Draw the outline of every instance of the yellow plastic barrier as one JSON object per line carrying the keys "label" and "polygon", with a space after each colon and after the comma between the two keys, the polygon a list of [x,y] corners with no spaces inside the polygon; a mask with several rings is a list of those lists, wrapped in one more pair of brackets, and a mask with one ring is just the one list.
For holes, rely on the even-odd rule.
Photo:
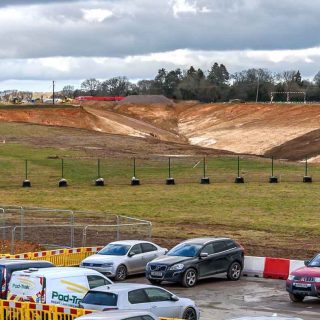
{"label": "yellow plastic barrier", "polygon": [[[80,316],[92,313],[95,311],[90,310],[75,308],[71,308],[67,307],[44,304],[24,302],[19,302],[4,300],[0,300],[0,320],[73,320]],[[160,320],[178,320],[180,319],[166,318],[160,318]]]}
{"label": "yellow plastic barrier", "polygon": [[92,311],[83,309],[58,306],[44,304],[40,304],[24,302],[17,302],[4,300],[0,302],[0,320],[73,320],[76,318],[86,314],[92,313]]}
{"label": "yellow plastic barrier", "polygon": [[13,258],[25,259],[38,260],[44,260],[49,261],[58,266],[78,266],[82,260],[91,255],[99,251],[102,247],[82,247],[84,248],[63,249],[46,251],[38,252],[32,252],[13,255],[2,254],[0,257]]}

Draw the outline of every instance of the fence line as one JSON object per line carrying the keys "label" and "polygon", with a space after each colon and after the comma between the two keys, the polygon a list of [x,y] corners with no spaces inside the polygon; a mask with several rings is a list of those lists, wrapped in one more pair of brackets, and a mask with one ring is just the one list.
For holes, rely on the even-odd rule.
{"label": "fence line", "polygon": [[[10,240],[10,253],[15,253],[16,243],[18,239],[35,243],[51,248],[64,247],[71,248],[82,245],[87,245],[89,239],[95,244],[105,245],[107,241],[119,240],[122,238],[130,239],[130,237],[151,239],[152,235],[152,223],[149,221],[133,217],[111,213],[78,211],[47,208],[38,208],[4,205],[0,205],[0,219],[2,224],[0,227],[0,234],[2,234],[2,240]],[[96,217],[99,224],[92,223],[92,216]],[[92,237],[89,237],[88,230],[95,231]],[[40,232],[34,232],[35,229]]]}

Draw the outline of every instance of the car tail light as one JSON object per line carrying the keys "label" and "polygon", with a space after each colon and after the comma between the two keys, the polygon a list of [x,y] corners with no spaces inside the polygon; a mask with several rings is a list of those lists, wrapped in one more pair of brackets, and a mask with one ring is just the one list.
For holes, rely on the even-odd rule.
{"label": "car tail light", "polygon": [[109,307],[105,308],[101,311],[107,311],[114,310],[118,310],[118,308],[116,307]]}
{"label": "car tail light", "polygon": [[245,255],[245,249],[242,245],[237,242],[236,243],[243,251]]}

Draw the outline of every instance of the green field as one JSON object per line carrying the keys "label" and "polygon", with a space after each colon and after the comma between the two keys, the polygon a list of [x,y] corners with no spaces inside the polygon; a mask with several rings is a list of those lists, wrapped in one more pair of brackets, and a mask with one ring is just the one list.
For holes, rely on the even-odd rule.
{"label": "green field", "polygon": [[[318,251],[320,219],[319,209],[320,200],[319,183],[303,184],[304,164],[288,163],[281,161],[275,161],[275,174],[283,181],[277,185],[267,183],[268,177],[271,173],[270,160],[255,158],[241,157],[240,172],[248,182],[243,185],[237,185],[232,182],[237,174],[237,157],[209,157],[207,165],[207,173],[213,183],[209,185],[200,185],[199,181],[203,173],[202,157],[172,158],[172,175],[178,183],[174,186],[166,186],[164,182],[168,174],[168,159],[137,159],[137,176],[141,181],[141,186],[135,187],[130,186],[130,180],[133,174],[132,159],[101,159],[101,174],[106,180],[106,187],[94,187],[94,181],[97,177],[97,159],[88,158],[83,152],[50,148],[33,148],[25,144],[7,143],[0,145],[0,191],[1,203],[29,206],[40,206],[56,208],[103,211],[125,214],[151,220],[154,224],[154,236],[160,243],[171,245],[184,238],[202,235],[221,235],[232,236],[244,244],[249,254],[305,258]],[[25,159],[29,160],[29,178],[33,186],[29,189],[20,188],[24,177]],[[70,185],[64,189],[56,187],[61,176],[61,158],[64,158],[64,175]],[[320,177],[320,168],[313,164],[309,169],[314,178]]]}

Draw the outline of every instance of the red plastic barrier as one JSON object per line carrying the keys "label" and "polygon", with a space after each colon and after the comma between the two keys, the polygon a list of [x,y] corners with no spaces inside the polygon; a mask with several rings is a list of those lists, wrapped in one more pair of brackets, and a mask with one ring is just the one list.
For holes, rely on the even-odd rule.
{"label": "red plastic barrier", "polygon": [[266,257],[265,259],[265,263],[263,277],[266,278],[281,279],[285,280],[288,278],[290,266],[290,260],[288,259],[276,258],[272,258]]}
{"label": "red plastic barrier", "polygon": [[82,101],[120,101],[124,99],[126,97],[122,96],[79,96],[75,98],[75,100]]}

